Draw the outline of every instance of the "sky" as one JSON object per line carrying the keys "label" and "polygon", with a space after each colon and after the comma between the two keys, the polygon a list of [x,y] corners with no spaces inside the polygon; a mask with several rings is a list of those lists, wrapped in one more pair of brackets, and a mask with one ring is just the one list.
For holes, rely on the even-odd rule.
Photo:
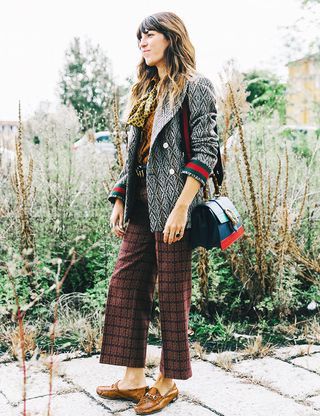
{"label": "sky", "polygon": [[63,68],[65,52],[68,48],[73,37],[90,38],[94,44],[99,44],[111,61],[115,80],[120,83],[128,76],[135,76],[136,68],[141,56],[136,39],[136,30],[143,18],[153,13],[164,11],[175,12],[184,22],[196,51],[197,70],[211,79],[214,83],[218,82],[218,75],[228,60],[234,59],[237,69],[244,71],[255,69],[268,69],[278,74],[281,79],[285,80],[287,76],[283,34],[283,27],[294,23],[301,14],[300,0],[202,0],[195,1],[185,0],[163,0],[155,2],[150,0],[118,1],[84,0],[57,0],[53,1],[33,0],[11,0],[1,4],[0,45],[1,56],[0,75],[0,120],[17,120],[19,99],[21,102],[22,118],[26,119],[36,110],[41,101],[49,101],[54,104],[58,103],[57,88],[59,73]]}

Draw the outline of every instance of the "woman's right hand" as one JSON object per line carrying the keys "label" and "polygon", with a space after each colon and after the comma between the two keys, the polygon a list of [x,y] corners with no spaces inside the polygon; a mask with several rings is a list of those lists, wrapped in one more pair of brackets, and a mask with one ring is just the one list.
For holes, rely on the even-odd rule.
{"label": "woman's right hand", "polygon": [[122,238],[125,232],[123,221],[124,217],[124,205],[123,201],[119,198],[116,198],[114,206],[110,218],[110,222],[111,232],[113,232],[116,236]]}

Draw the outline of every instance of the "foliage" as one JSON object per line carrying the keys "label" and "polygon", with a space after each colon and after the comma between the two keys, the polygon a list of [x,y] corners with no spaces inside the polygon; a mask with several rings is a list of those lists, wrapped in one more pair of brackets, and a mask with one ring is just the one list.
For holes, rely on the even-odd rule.
{"label": "foliage", "polygon": [[99,45],[94,46],[90,40],[86,40],[84,48],[81,47],[80,38],[75,37],[71,43],[68,51],[66,51],[64,69],[60,72],[59,89],[59,94],[62,104],[67,105],[71,105],[76,111],[82,125],[80,130],[85,131],[92,128],[98,131],[107,129],[110,130],[112,125],[111,112],[111,101],[113,96],[114,84],[112,77],[111,65],[110,61],[101,49]]}
{"label": "foliage", "polygon": [[248,101],[256,111],[253,114],[257,117],[268,117],[272,115],[275,110],[278,114],[281,125],[285,122],[286,108],[286,85],[280,81],[275,75],[267,71],[259,70],[255,70],[244,74],[244,81],[247,81],[246,90],[250,93],[247,99]]}

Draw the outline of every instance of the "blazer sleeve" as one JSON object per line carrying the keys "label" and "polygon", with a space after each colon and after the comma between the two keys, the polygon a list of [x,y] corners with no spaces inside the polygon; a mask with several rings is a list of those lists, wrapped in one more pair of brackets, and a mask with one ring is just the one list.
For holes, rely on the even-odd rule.
{"label": "blazer sleeve", "polygon": [[[128,156],[127,156],[123,167],[119,175],[117,180],[108,196],[108,200],[113,204],[115,203],[116,198],[120,198],[125,204],[125,197],[127,184],[128,174]],[[128,135],[132,134],[132,131],[130,130]]]}
{"label": "blazer sleeve", "polygon": [[120,198],[124,203],[125,201],[126,188],[128,173],[128,159],[127,159],[122,170],[121,171],[118,177],[118,179],[114,185],[109,195],[108,194],[108,199],[111,203],[115,203],[116,198]]}
{"label": "blazer sleeve", "polygon": [[215,128],[217,114],[215,92],[212,82],[207,77],[201,77],[190,85],[188,96],[190,115],[189,121],[190,135],[190,142],[192,158],[184,167],[181,172],[191,176],[198,180],[203,185],[205,185],[210,174],[212,173],[218,157],[219,138]]}

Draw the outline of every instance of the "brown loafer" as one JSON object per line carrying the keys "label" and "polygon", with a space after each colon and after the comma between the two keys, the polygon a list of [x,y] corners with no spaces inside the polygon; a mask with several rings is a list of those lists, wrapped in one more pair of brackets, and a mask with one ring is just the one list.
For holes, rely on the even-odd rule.
{"label": "brown loafer", "polygon": [[151,387],[145,394],[134,408],[136,414],[148,414],[160,411],[163,408],[171,402],[177,400],[179,392],[175,383],[174,384],[165,395],[162,396],[159,391],[156,387]]}
{"label": "brown loafer", "polygon": [[139,388],[127,389],[119,389],[118,384],[120,380],[110,386],[98,386],[96,389],[97,394],[103,398],[114,399],[121,399],[132,400],[136,402],[140,402],[139,401],[149,389],[149,386]]}

